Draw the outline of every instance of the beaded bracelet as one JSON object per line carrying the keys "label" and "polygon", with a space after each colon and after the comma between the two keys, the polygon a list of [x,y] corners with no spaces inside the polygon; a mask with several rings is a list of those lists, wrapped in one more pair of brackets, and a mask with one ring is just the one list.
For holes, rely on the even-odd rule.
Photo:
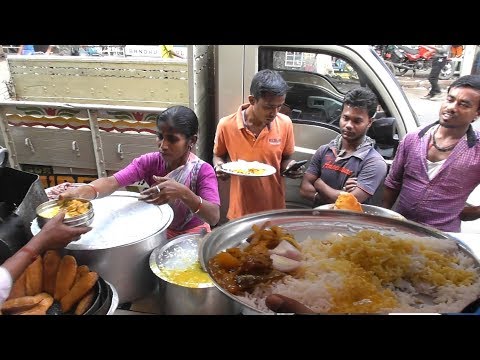
{"label": "beaded bracelet", "polygon": [[203,201],[202,197],[198,196],[200,200],[200,203],[198,209],[193,213],[197,214],[200,210],[202,207]]}

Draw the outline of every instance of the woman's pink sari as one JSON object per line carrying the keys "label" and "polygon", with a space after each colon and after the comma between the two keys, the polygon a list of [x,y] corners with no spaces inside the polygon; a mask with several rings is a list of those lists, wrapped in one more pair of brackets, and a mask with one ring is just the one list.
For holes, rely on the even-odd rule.
{"label": "woman's pink sari", "polygon": [[[166,177],[173,179],[191,189],[195,194],[197,189],[197,178],[201,167],[205,162],[199,158],[195,154],[190,153],[186,164],[175,169],[166,175]],[[185,226],[190,222],[194,215],[193,211],[178,198],[169,204],[174,211],[175,216],[169,228],[171,234],[178,234],[189,232],[200,232],[202,228],[208,227],[207,231],[210,231],[208,224],[203,224],[199,225],[194,228],[186,230]]]}

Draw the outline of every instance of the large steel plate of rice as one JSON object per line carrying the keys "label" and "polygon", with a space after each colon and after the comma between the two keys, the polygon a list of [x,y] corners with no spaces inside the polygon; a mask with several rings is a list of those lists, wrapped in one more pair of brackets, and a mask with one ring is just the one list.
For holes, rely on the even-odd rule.
{"label": "large steel plate of rice", "polygon": [[[242,305],[244,314],[262,314],[273,313],[265,306],[265,298],[272,293],[284,295],[299,301],[319,313],[356,314],[377,313],[381,314],[398,313],[457,313],[474,300],[480,297],[480,263],[470,249],[446,233],[409,221],[360,213],[310,209],[291,210],[287,209],[254,214],[240,218],[225,224],[206,235],[200,244],[199,257],[201,264],[208,272],[217,288]],[[271,255],[282,240],[298,246],[301,257],[296,259],[298,266],[291,270],[290,263],[296,263],[289,259],[280,262]],[[260,251],[259,256],[248,251]]]}

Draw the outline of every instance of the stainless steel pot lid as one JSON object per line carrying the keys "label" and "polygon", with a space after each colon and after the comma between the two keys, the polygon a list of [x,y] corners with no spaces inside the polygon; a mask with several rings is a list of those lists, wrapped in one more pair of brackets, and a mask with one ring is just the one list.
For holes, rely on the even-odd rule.
{"label": "stainless steel pot lid", "polygon": [[[126,191],[118,191],[109,196],[91,201],[94,209],[95,216],[92,225],[93,229],[89,232],[81,236],[80,240],[70,243],[66,248],[70,250],[90,250],[105,249],[129,245],[150,237],[157,233],[165,230],[171,223],[173,219],[173,209],[167,204],[159,206],[146,203],[138,200],[140,194]],[[31,228],[32,234],[40,232],[35,218]]]}
{"label": "stainless steel pot lid", "polygon": [[153,250],[150,256],[150,268],[154,274],[163,280],[181,286],[195,288],[199,288],[214,287],[213,283],[208,274],[201,268],[198,256],[198,252],[199,242],[201,238],[201,234],[185,234],[176,237],[166,244]]}

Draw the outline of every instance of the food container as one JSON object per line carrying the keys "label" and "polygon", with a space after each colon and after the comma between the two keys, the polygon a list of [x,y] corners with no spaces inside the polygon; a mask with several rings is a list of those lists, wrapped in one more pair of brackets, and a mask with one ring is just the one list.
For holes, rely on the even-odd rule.
{"label": "food container", "polygon": [[[299,243],[309,238],[322,240],[338,234],[352,235],[361,230],[371,230],[378,231],[384,234],[393,236],[405,235],[409,237],[432,237],[438,239],[446,239],[456,242],[458,247],[466,256],[471,258],[476,267],[480,266],[471,249],[456,239],[449,235],[433,228],[424,226],[411,221],[348,211],[330,210],[302,209],[298,210],[281,210],[258,213],[240,218],[223,225],[205,236],[199,247],[199,257],[201,265],[212,275],[208,266],[209,259],[228,248],[240,246],[245,243],[247,238],[253,233],[252,225],[260,226],[269,220],[271,226],[278,225],[292,234]],[[268,313],[260,310],[251,303],[237,297],[226,290],[214,280],[213,281],[218,289],[241,305],[243,314],[263,314]]]}
{"label": "food container", "polygon": [[[361,204],[364,213],[377,216],[383,216],[393,218],[400,220],[405,220],[405,217],[398,213],[392,210],[377,206],[365,204]],[[344,210],[334,209],[335,204],[331,203],[333,204],[327,204],[316,207],[313,209],[319,210],[323,209],[341,211],[350,211],[348,210]]]}
{"label": "food container", "polygon": [[80,210],[75,210],[72,214],[80,214],[71,216],[72,212],[68,211],[65,216],[63,222],[70,226],[88,226],[92,224],[94,217],[94,209],[91,202],[89,200],[77,198],[79,199],[57,200],[51,200],[41,204],[36,208],[37,222],[40,228],[41,228],[52,218],[65,206],[63,202],[67,202],[67,205],[75,203],[80,205]]}
{"label": "food container", "polygon": [[202,236],[198,234],[184,234],[176,237],[162,247],[157,247],[150,256],[150,267],[152,271],[159,279],[159,296],[158,300],[165,315],[228,315],[240,313],[240,306],[216,288],[208,274],[200,266],[198,259],[198,244]]}
{"label": "food container", "polygon": [[[78,241],[71,242],[65,249],[67,253],[73,255],[79,263],[87,265],[91,270],[95,271],[117,290],[120,305],[138,299],[152,292],[156,284],[156,278],[149,269],[148,259],[153,249],[167,243],[166,230],[173,219],[173,211],[168,204],[159,206],[140,201],[138,192],[118,191],[109,196],[91,201],[95,214],[91,231],[82,235]],[[31,231],[35,234],[40,230],[36,221],[32,222]]]}

